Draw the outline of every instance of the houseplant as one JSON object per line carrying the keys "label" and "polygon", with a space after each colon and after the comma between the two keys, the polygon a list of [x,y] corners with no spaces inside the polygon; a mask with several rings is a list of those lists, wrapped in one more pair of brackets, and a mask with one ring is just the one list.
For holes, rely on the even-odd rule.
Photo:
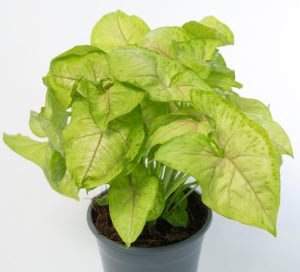
{"label": "houseplant", "polygon": [[[189,217],[186,211],[188,197],[200,184],[203,202],[213,210],[229,218],[251,225],[263,228],[275,235],[277,213],[279,205],[279,170],[282,154],[292,155],[292,150],[288,137],[279,125],[273,120],[268,107],[256,100],[241,97],[232,89],[242,87],[235,79],[234,72],[228,69],[218,47],[233,44],[233,35],[229,28],[213,17],[204,18],[201,22],[190,21],[181,27],[165,27],[151,31],[141,19],[119,11],[103,17],[94,28],[92,33],[91,46],[77,46],[53,59],[48,73],[44,80],[47,90],[45,105],[39,113],[31,112],[30,127],[35,135],[42,138],[49,138],[47,142],[40,142],[21,135],[12,136],[4,135],[4,141],[16,152],[39,165],[43,170],[52,188],[62,194],[77,199],[79,189],[91,190],[105,184],[110,185],[106,196],[97,201],[98,205],[109,205],[110,216],[115,228],[128,248],[136,240],[144,229],[153,227],[160,219],[174,226],[183,228],[187,226]],[[187,181],[192,176],[196,181]]]}

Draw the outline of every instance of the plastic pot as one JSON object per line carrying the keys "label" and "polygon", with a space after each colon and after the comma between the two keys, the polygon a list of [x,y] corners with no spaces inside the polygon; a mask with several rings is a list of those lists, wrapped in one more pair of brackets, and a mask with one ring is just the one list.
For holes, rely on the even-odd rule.
{"label": "plastic pot", "polygon": [[102,261],[104,272],[197,272],[201,248],[205,232],[206,232],[210,225],[212,218],[212,213],[209,208],[206,222],[197,233],[185,240],[168,246],[149,248],[132,247],[128,248],[105,237],[97,232],[92,220],[92,204],[88,208],[87,218],[89,227],[95,236],[96,237]]}

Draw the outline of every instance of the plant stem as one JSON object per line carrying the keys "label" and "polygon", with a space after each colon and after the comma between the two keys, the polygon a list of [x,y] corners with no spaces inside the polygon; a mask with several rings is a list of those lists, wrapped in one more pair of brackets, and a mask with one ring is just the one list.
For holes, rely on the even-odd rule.
{"label": "plant stem", "polygon": [[163,179],[164,185],[165,190],[167,190],[168,187],[170,183],[171,180],[172,182],[172,177],[176,175],[177,171],[166,166],[164,177]]}
{"label": "plant stem", "polygon": [[167,205],[165,209],[165,212],[167,212],[170,208],[174,202],[178,195],[182,190],[181,191],[179,187],[168,199]]}
{"label": "plant stem", "polygon": [[187,181],[190,176],[183,173],[180,173],[173,181],[171,185],[172,186],[167,187],[165,192],[166,198],[166,199],[170,197],[170,195],[178,189],[181,185]]}
{"label": "plant stem", "polygon": [[165,165],[164,165],[161,163],[157,161],[156,162],[156,174],[159,179],[162,179],[164,173]]}
{"label": "plant stem", "polygon": [[155,170],[156,166],[155,165],[155,161],[151,161],[150,166],[150,171],[152,175],[155,175]]}
{"label": "plant stem", "polygon": [[174,206],[171,207],[170,212],[173,208],[174,209],[179,206],[182,201],[183,201],[190,195],[195,191],[198,186],[194,186],[193,188],[189,189],[189,192],[184,195],[180,200],[176,202]]}

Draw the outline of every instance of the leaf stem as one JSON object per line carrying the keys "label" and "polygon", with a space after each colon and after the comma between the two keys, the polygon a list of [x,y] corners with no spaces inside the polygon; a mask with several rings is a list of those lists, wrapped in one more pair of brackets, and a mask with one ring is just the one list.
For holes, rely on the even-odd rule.
{"label": "leaf stem", "polygon": [[182,201],[183,201],[197,189],[198,185],[194,186],[193,188],[189,189],[188,193],[184,194],[184,196],[176,202],[174,206],[171,207],[170,211],[174,209],[179,206]]}
{"label": "leaf stem", "polygon": [[166,188],[165,193],[166,199],[170,197],[170,195],[174,192],[183,184],[191,177],[188,175],[183,173],[179,173],[173,181],[171,185],[170,186]]}

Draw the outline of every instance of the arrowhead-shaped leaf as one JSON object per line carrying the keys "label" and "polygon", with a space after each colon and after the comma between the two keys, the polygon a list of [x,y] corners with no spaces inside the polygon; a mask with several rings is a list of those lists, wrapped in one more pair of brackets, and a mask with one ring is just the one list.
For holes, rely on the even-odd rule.
{"label": "arrowhead-shaped leaf", "polygon": [[110,216],[114,226],[125,243],[129,247],[138,237],[142,231],[146,223],[148,215],[154,204],[158,188],[158,179],[153,176],[148,176],[146,169],[138,167],[131,175],[115,179],[112,183],[109,189],[109,198]]}
{"label": "arrowhead-shaped leaf", "polygon": [[122,46],[130,44],[136,44],[144,35],[150,31],[149,27],[146,24],[143,20],[136,16],[129,16],[120,10],[116,12],[107,14],[108,15],[103,16],[93,29],[91,36],[91,45],[98,47],[104,51],[109,52],[113,49]]}
{"label": "arrowhead-shaped leaf", "polygon": [[141,116],[141,112],[137,109],[125,116],[111,122],[108,128],[104,131],[100,130],[98,126],[93,121],[89,113],[89,106],[87,101],[83,97],[74,102],[72,106],[72,118],[70,123],[66,128],[63,133],[64,138],[67,167],[70,172],[72,178],[80,188],[92,188],[99,186],[108,182],[118,175],[122,170],[125,164],[134,159],[139,150],[144,138],[144,133]]}
{"label": "arrowhead-shaped leaf", "polygon": [[171,167],[189,174],[199,180],[202,190],[202,200],[213,210],[229,218],[234,219],[243,223],[263,228],[276,235],[276,221],[279,204],[279,193],[280,187],[278,162],[271,142],[264,129],[249,119],[232,104],[211,92],[200,92],[194,91],[192,95],[192,102],[195,108],[203,112],[215,121],[217,143],[202,135],[186,135],[174,139],[159,148],[156,154],[155,158]]}

